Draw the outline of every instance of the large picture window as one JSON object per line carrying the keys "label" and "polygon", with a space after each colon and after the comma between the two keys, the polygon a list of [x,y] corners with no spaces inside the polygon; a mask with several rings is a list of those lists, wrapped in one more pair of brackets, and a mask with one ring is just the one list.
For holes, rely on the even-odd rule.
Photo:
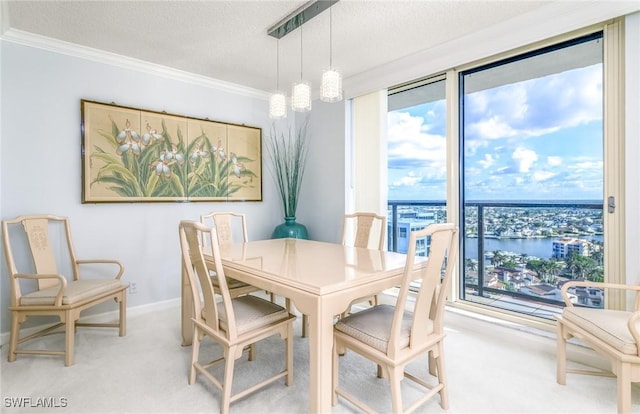
{"label": "large picture window", "polygon": [[[463,267],[460,293],[461,299],[549,319],[562,308],[560,289],[565,281],[573,279],[604,280],[603,171],[603,57],[602,32],[587,36],[463,72],[459,76],[460,105],[461,195],[461,226],[463,230]],[[570,291],[574,301],[587,306],[604,307],[602,291]]]}

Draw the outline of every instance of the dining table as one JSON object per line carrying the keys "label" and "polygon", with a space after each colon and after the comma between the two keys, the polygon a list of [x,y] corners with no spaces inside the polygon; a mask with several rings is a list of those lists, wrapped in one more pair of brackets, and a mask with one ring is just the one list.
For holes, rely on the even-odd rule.
{"label": "dining table", "polygon": [[[405,254],[373,249],[351,247],[340,244],[293,238],[281,238],[220,245],[220,253],[225,275],[291,300],[297,310],[308,316],[309,365],[309,413],[326,413],[332,411],[332,366],[333,326],[335,317],[345,311],[355,299],[377,294],[387,289],[401,284],[406,258]],[[188,278],[183,271],[182,284],[182,344],[186,346],[192,343],[193,327],[191,319],[193,312],[193,300]],[[205,260],[212,258],[205,254]]]}

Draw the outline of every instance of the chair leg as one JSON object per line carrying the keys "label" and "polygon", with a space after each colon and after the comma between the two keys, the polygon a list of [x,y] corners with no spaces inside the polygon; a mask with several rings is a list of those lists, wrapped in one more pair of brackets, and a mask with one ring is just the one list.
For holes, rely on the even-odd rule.
{"label": "chair leg", "polygon": [[562,385],[566,385],[566,343],[565,330],[561,321],[557,321],[557,348],[556,365],[556,369],[557,383]]}
{"label": "chair leg", "polygon": [[198,327],[194,326],[193,330],[192,349],[192,355],[191,360],[190,371],[189,375],[188,382],[191,386],[195,382],[196,374],[196,369],[195,367],[197,363],[199,357],[200,343],[201,341]]}
{"label": "chair leg", "polygon": [[438,345],[438,354],[435,360],[438,381],[443,387],[440,391],[441,406],[443,410],[447,410],[449,408],[448,391],[446,375],[445,367],[444,354],[444,348],[443,343],[441,340]]}
{"label": "chair leg", "polygon": [[123,291],[121,299],[119,301],[119,336],[122,337],[126,335],[126,293],[124,292]]}
{"label": "chair leg", "polygon": [[65,324],[65,366],[69,366],[73,365],[74,361],[74,350],[75,328],[75,318],[73,317],[67,312],[64,317],[66,319]]}
{"label": "chair leg", "polygon": [[617,375],[617,396],[618,414],[631,413],[631,368],[629,364],[616,362],[618,364]]}
{"label": "chair leg", "polygon": [[339,353],[338,346],[334,340],[332,358],[332,404],[333,406],[337,405],[338,401],[338,396],[336,390],[339,384],[339,359],[340,355]]}
{"label": "chair leg", "polygon": [[429,374],[433,376],[437,376],[438,375],[436,365],[436,360],[433,354],[433,351],[429,351],[428,354],[428,370]]}
{"label": "chair leg", "polygon": [[249,353],[248,360],[251,361],[255,361],[256,357],[256,343],[252,343],[254,344],[249,345]]}
{"label": "chair leg", "polygon": [[16,353],[18,341],[19,331],[20,325],[18,312],[13,311],[12,316],[10,336],[10,343],[8,355],[8,362],[14,362],[16,359]]}
{"label": "chair leg", "polygon": [[225,367],[221,399],[220,404],[220,413],[225,414],[229,412],[233,378],[236,350],[236,346],[231,346],[227,351],[225,357]]}
{"label": "chair leg", "polygon": [[289,386],[293,384],[293,334],[292,323],[287,324],[287,337],[285,338],[286,366],[287,373],[285,381],[285,385]]}
{"label": "chair leg", "polygon": [[392,412],[397,413],[403,412],[402,404],[401,385],[401,380],[403,379],[404,373],[402,367],[392,367],[394,368],[384,367],[387,369],[389,376],[389,381],[391,389],[392,405]]}

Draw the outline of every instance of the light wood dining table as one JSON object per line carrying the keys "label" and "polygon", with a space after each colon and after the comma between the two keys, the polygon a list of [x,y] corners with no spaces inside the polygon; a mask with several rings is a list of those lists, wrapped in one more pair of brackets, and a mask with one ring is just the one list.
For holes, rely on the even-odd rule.
{"label": "light wood dining table", "polygon": [[[298,239],[286,238],[221,245],[221,258],[227,277],[231,277],[273,293],[290,299],[298,310],[309,316],[309,346],[310,376],[309,411],[313,413],[326,413],[332,410],[332,354],[334,317],[347,309],[353,300],[378,293],[386,289],[400,284],[406,258],[404,254],[370,249],[349,247],[337,244]],[[183,345],[191,345],[193,329],[191,319],[193,305],[189,283],[183,272],[182,287],[182,327]]]}

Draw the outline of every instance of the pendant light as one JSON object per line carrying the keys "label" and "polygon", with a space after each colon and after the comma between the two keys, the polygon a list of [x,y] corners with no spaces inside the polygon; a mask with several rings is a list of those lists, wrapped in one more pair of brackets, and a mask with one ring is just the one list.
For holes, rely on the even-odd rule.
{"label": "pendant light", "polygon": [[331,103],[341,101],[343,97],[342,86],[342,78],[340,73],[332,67],[332,9],[329,9],[330,30],[329,35],[330,45],[329,50],[330,58],[329,69],[324,71],[322,75],[322,79],[320,91],[320,98],[322,101]]}
{"label": "pendant light", "polygon": [[284,93],[279,90],[279,40],[277,40],[277,72],[276,91],[270,96],[269,103],[269,114],[270,118],[275,119],[281,119],[286,117],[287,115],[286,97]]}
{"label": "pendant light", "polygon": [[298,112],[307,112],[311,110],[311,87],[310,83],[303,81],[303,61],[302,32],[302,28],[300,28],[300,56],[301,60],[300,69],[300,82],[294,84],[292,92],[291,103],[292,110]]}

